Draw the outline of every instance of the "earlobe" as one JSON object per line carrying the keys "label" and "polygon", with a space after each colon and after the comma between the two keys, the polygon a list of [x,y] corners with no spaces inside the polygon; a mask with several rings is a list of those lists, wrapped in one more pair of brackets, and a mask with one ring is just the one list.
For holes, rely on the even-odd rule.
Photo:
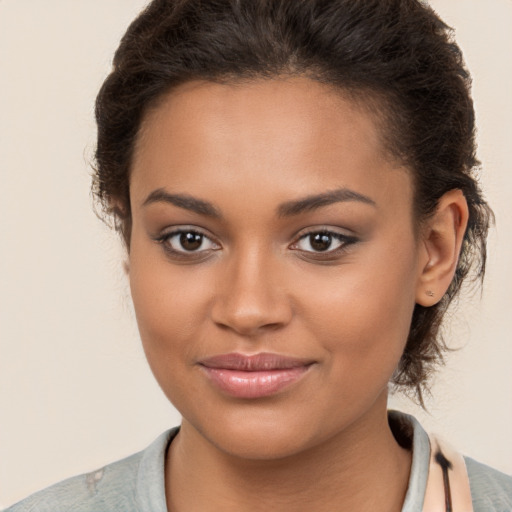
{"label": "earlobe", "polygon": [[416,302],[421,305],[427,307],[434,305],[442,298],[452,281],[457,265],[462,244],[468,221],[468,209],[467,202],[461,190],[455,189],[446,193],[439,199],[437,208],[432,217],[428,219],[422,233],[421,238],[422,249],[424,256],[423,260],[420,264],[420,273],[417,285],[416,296]]}

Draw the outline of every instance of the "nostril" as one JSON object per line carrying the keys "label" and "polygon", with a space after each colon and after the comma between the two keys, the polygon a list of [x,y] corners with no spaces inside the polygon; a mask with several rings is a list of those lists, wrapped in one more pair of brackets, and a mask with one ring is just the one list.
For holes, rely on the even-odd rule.
{"label": "nostril", "polygon": [[265,331],[274,331],[280,329],[289,322],[290,316],[287,306],[283,304],[279,307],[268,305],[264,308],[242,309],[231,309],[228,304],[223,307],[217,306],[212,313],[212,319],[217,326],[224,330],[231,330],[246,336],[250,336]]}

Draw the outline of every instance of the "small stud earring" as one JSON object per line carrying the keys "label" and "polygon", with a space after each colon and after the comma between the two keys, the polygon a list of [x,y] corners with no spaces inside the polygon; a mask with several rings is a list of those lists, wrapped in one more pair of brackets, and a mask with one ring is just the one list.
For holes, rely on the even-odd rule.
{"label": "small stud earring", "polygon": [[427,296],[432,297],[434,297],[434,292],[431,290],[427,290],[426,292]]}

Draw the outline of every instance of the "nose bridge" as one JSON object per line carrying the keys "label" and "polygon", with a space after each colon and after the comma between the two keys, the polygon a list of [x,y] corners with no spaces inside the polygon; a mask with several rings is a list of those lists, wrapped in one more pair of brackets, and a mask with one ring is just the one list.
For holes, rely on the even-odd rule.
{"label": "nose bridge", "polygon": [[254,241],[236,248],[227,259],[224,270],[216,292],[216,298],[213,309],[213,318],[215,322],[242,334],[249,335],[256,333],[262,328],[276,328],[284,325],[290,320],[291,310],[286,293],[282,285],[282,280],[279,276],[279,258],[270,248],[264,247]]}

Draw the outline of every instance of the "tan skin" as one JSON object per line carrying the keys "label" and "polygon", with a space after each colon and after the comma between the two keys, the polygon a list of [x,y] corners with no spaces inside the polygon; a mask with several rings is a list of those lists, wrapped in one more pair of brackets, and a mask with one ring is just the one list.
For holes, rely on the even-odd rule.
{"label": "tan skin", "polygon": [[[129,257],[129,279],[141,337],[150,366],[163,391],[183,416],[181,430],[169,449],[166,462],[166,492],[168,509],[173,512],[207,511],[400,511],[407,488],[412,454],[398,446],[387,423],[387,385],[403,351],[415,303],[431,306],[444,294],[452,278],[467,220],[467,205],[460,191],[451,191],[441,199],[436,215],[417,231],[412,213],[412,175],[386,155],[375,119],[339,93],[304,77],[234,84],[188,83],[171,92],[146,116],[136,150],[130,183],[133,224]],[[305,376],[279,392],[256,400],[227,396],[207,379],[198,362],[207,357],[234,352],[246,354],[269,352],[309,361]],[[297,208],[297,201],[332,192],[327,201],[309,201],[309,208]],[[195,232],[197,246],[183,246],[181,234]],[[326,249],[312,243],[315,232],[325,235]]]}

